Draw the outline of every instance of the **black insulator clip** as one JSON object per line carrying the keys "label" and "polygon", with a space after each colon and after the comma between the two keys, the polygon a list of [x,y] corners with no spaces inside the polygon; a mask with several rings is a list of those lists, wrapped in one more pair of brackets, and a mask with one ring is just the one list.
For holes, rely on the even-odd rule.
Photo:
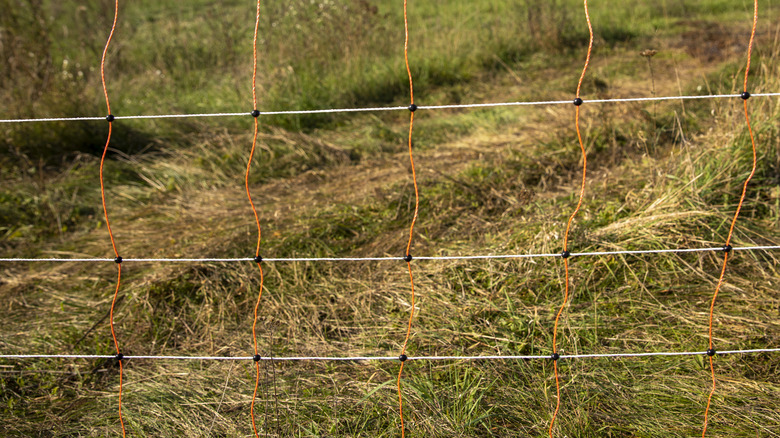
{"label": "black insulator clip", "polygon": [[716,350],[713,348],[711,348],[706,351],[707,356],[713,357],[716,353]]}
{"label": "black insulator clip", "polygon": [[123,260],[124,259],[120,256],[117,256],[114,260],[115,263],[117,264],[121,264]]}
{"label": "black insulator clip", "polygon": [[567,250],[561,253],[561,257],[564,259],[566,259],[570,257],[571,256],[571,252]]}
{"label": "black insulator clip", "polygon": [[111,122],[115,120],[115,116],[111,114],[110,114],[106,116],[106,120],[109,122]]}
{"label": "black insulator clip", "polygon": [[726,253],[728,253],[732,251],[733,247],[730,245],[726,245],[722,247],[722,250]]}
{"label": "black insulator clip", "polygon": [[408,254],[406,254],[403,258],[403,260],[407,262],[411,262],[413,259],[412,255]]}
{"label": "black insulator clip", "polygon": [[749,92],[745,91],[741,93],[740,96],[743,100],[746,100],[750,98],[751,96],[751,94]]}
{"label": "black insulator clip", "polygon": [[262,256],[258,255],[256,256],[255,256],[253,260],[257,263],[261,263],[263,260]]}
{"label": "black insulator clip", "polygon": [[415,112],[417,109],[418,108],[416,104],[410,104],[408,108],[410,112]]}
{"label": "black insulator clip", "polygon": [[255,354],[252,359],[253,359],[254,362],[258,362],[262,359],[260,354]]}
{"label": "black insulator clip", "polygon": [[554,353],[549,357],[554,361],[556,361],[560,359],[560,355],[558,353]]}
{"label": "black insulator clip", "polygon": [[584,101],[580,98],[578,97],[573,100],[573,104],[576,106],[578,106],[582,105]]}
{"label": "black insulator clip", "polygon": [[261,114],[259,110],[256,109],[251,112],[251,115],[256,118],[260,116],[260,114]]}
{"label": "black insulator clip", "polygon": [[402,353],[399,357],[399,361],[401,362],[405,362],[408,358],[407,355],[403,354]]}
{"label": "black insulator clip", "polygon": [[125,356],[121,353],[119,353],[115,355],[114,358],[116,361],[122,361],[124,357]]}

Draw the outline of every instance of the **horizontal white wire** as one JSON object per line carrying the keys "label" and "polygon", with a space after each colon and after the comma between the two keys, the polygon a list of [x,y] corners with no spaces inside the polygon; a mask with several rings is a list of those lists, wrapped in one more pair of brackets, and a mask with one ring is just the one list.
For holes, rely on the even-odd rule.
{"label": "horizontal white wire", "polygon": [[[688,351],[684,352],[657,352],[586,354],[560,355],[558,359],[622,358],[629,357],[691,356],[696,355],[706,355],[707,351]],[[445,360],[516,360],[551,359],[551,355],[486,355],[482,356],[409,356],[406,360],[430,361]],[[308,356],[299,356],[277,357],[261,357],[261,361],[399,361],[399,356],[364,356],[342,357]],[[251,356],[238,356],[234,357],[214,356],[138,356],[126,355],[123,359],[156,360],[240,360],[251,361],[255,359]],[[25,355],[0,355],[0,359],[114,359],[115,355],[56,355],[29,354]],[[773,353],[780,352],[780,347],[771,349],[754,349],[717,351],[715,355],[765,353]]]}
{"label": "horizontal white wire", "polygon": [[[547,101],[526,101],[504,102],[473,104],[462,104],[417,106],[417,109],[427,110],[434,109],[457,109],[514,106],[527,106],[550,105],[572,104],[573,100],[549,100]],[[741,94],[721,94],[713,95],[666,96],[583,100],[583,103],[613,103],[703,99],[715,99],[741,97]],[[339,108],[327,109],[305,110],[263,111],[259,115],[295,115],[333,113],[390,111],[409,110],[406,106],[389,107]],[[150,119],[181,118],[252,116],[250,112],[232,112],[230,113],[211,113],[175,114],[115,116],[113,120]],[[106,121],[105,115],[101,117],[72,117],[17,119],[1,119],[0,123],[52,122],[63,121]],[[751,97],[765,97],[780,96],[780,92],[751,94]]]}
{"label": "horizontal white wire", "polygon": [[355,108],[330,109],[308,110],[298,110],[276,111],[264,111],[259,114],[261,115],[283,115],[306,114],[334,113],[347,112],[366,112],[389,111],[408,110],[408,107],[404,106],[398,106],[396,107],[377,107]]}
{"label": "horizontal white wire", "polygon": [[112,355],[68,355],[70,354],[53,355],[29,354],[27,355],[0,355],[0,359],[23,359],[46,358],[50,358],[67,359],[71,358],[76,359],[97,359],[101,358],[108,359],[116,357]]}
{"label": "horizontal white wire", "polygon": [[[571,253],[570,257],[617,255],[630,255],[651,254],[723,251],[723,247],[708,247],[706,248],[688,248],[649,250],[635,250],[613,251],[587,252]],[[412,260],[463,260],[537,258],[548,257],[562,257],[562,253],[538,253],[536,254],[513,254],[462,256],[415,256]],[[403,261],[405,257],[309,257],[307,258],[263,258],[262,262],[303,262],[326,261]],[[255,258],[125,258],[121,262],[252,262]],[[0,258],[0,262],[114,262],[114,258]],[[732,247],[733,251],[759,250],[767,251],[780,249],[780,246],[751,246],[749,247]]]}

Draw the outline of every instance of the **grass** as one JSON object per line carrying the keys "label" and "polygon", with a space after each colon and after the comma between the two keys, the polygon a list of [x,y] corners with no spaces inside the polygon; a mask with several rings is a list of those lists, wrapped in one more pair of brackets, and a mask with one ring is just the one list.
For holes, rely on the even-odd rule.
{"label": "grass", "polygon": [[[586,199],[571,236],[574,251],[722,246],[751,160],[740,100],[582,106],[589,169]],[[560,252],[563,226],[575,204],[581,164],[569,107],[417,112],[414,142],[422,204],[412,252],[420,255]],[[264,257],[403,255],[414,202],[406,144],[408,114],[383,113],[264,119],[250,181],[263,229]],[[256,233],[242,184],[252,131],[249,119],[117,122],[106,169],[109,213],[123,257],[245,257],[254,250]],[[442,1],[410,4],[411,60],[419,104],[570,98],[579,73],[588,35],[578,2],[563,0],[544,3]],[[405,104],[408,93],[401,50],[403,25],[400,6],[376,2],[292,2],[261,5],[260,106],[274,109]],[[120,26],[109,58],[108,85],[118,114],[239,110],[248,103],[253,7],[225,1],[217,12],[206,2],[135,2],[120,6]],[[658,49],[653,61],[655,95],[729,93],[739,90],[750,18],[749,3],[670,1],[628,6],[616,1],[590,5],[597,36],[593,60],[583,88],[584,98],[651,95],[651,76],[642,49]],[[573,293],[560,326],[559,347],[564,353],[704,350],[707,339],[707,314],[722,260],[718,253],[573,258]],[[554,316],[562,298],[563,270],[559,259],[413,262],[418,300],[408,355],[550,354]],[[96,175],[106,126],[86,123],[4,126],[0,154],[0,247],[4,256],[110,256]],[[358,263],[268,263],[259,324],[263,355],[394,355],[399,353],[411,304],[405,265],[394,262]],[[252,264],[126,264],[115,323],[124,354],[248,355],[259,278]],[[577,360],[561,362],[562,396],[556,436],[662,437],[699,435],[711,377],[705,362],[698,357]],[[97,2],[79,6],[32,1],[1,3],[4,59],[16,59],[2,75],[3,117],[101,114],[102,98],[95,69],[114,3]],[[405,417],[409,436],[545,436],[556,398],[549,361],[408,362],[404,372]],[[267,436],[399,436],[395,363],[304,363],[266,363],[261,370],[258,424]],[[1,352],[113,354],[107,320],[116,269],[108,264],[18,264],[3,265],[0,288],[3,305]],[[138,361],[126,361],[123,414],[132,436],[251,436],[249,409],[255,375],[250,363]],[[116,436],[118,368],[112,360],[0,361],[0,420],[8,436]],[[716,307],[716,349],[778,348],[778,258],[771,252],[740,252],[731,261]],[[778,436],[780,388],[777,354],[716,357],[717,384],[709,430],[713,436]],[[750,99],[760,161],[735,232],[734,246],[780,243],[780,133],[775,99]],[[778,90],[776,5],[764,1],[750,82],[753,93]]]}

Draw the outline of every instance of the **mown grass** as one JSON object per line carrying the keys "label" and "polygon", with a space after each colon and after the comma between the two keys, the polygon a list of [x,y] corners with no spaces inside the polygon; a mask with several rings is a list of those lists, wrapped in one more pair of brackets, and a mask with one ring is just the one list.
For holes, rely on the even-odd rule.
{"label": "mown grass", "polygon": [[[582,106],[589,170],[586,199],[570,240],[575,251],[722,246],[750,161],[740,100]],[[581,165],[569,107],[418,113],[415,132],[415,159],[422,197],[414,255],[559,252],[564,223],[575,204]],[[266,119],[250,180],[263,227],[263,256],[403,255],[414,200],[405,145],[408,115],[396,113],[329,118]],[[120,250],[125,257],[247,257],[257,236],[242,186],[251,131],[250,120],[116,123],[116,147],[107,164],[108,205]],[[410,5],[411,53],[419,100],[428,103],[569,97],[578,77],[587,36],[578,3],[561,1],[538,5],[453,0]],[[406,102],[399,3],[301,2],[262,5],[261,96],[266,107],[297,108]],[[113,105],[125,112],[232,111],[247,101],[253,8],[226,2],[214,13],[206,2],[141,2],[123,6],[116,47],[109,57]],[[573,293],[560,327],[559,348],[565,353],[705,350],[707,313],[722,259],[719,253],[573,258]],[[598,38],[584,96],[650,95],[653,79],[656,94],[733,92],[738,89],[750,16],[747,4],[707,1],[628,6],[618,2],[590,6]],[[550,354],[554,316],[562,298],[563,271],[559,259],[413,262],[418,304],[409,355]],[[263,355],[396,355],[400,349],[410,305],[405,263],[268,263],[259,324]],[[102,145],[105,126],[36,125],[7,132],[0,208],[3,253],[12,256],[110,256],[101,210],[95,151]],[[115,323],[124,354],[250,355],[253,308],[260,279],[252,264],[127,264]],[[702,357],[562,361],[562,406],[556,436],[699,436],[710,381]],[[404,372],[405,415],[409,436],[544,436],[556,400],[551,364],[545,361],[408,362]],[[267,436],[399,436],[395,363],[304,363],[266,363],[262,371],[258,424]],[[4,304],[0,348],[2,352],[113,354],[106,320],[116,275],[113,265],[4,265],[0,288]],[[126,361],[123,414],[133,436],[251,436],[249,409],[255,374],[249,363]],[[0,415],[9,436],[116,436],[118,368],[113,361],[43,360],[0,363]],[[94,23],[107,27],[112,4],[103,2],[73,8],[51,4],[50,15],[35,17],[36,8],[11,8],[2,31],[20,36],[48,20],[50,67],[67,58],[72,78],[37,89],[24,74],[6,74],[3,91],[22,96],[34,89],[63,91],[10,101],[8,114],[29,115],[73,98],[74,111],[100,115],[101,97],[93,67],[103,43]],[[778,258],[771,252],[739,252],[732,258],[716,309],[716,349],[778,347]],[[778,355],[717,356],[718,390],[713,400],[712,436],[778,436]],[[776,100],[749,100],[759,147],[759,166],[735,232],[734,245],[778,244],[780,145]],[[750,90],[773,91],[778,87],[777,25],[765,3]],[[654,78],[638,51],[658,47]],[[46,50],[21,38],[18,47]]]}

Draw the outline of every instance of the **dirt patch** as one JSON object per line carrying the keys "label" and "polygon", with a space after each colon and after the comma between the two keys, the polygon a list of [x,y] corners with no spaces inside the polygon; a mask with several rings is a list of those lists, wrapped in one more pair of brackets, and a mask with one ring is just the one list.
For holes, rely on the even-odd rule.
{"label": "dirt patch", "polygon": [[714,62],[726,59],[744,51],[747,40],[743,33],[727,27],[720,23],[701,20],[687,20],[677,23],[689,29],[681,33],[680,40],[673,46],[682,49],[691,56],[704,62]]}

